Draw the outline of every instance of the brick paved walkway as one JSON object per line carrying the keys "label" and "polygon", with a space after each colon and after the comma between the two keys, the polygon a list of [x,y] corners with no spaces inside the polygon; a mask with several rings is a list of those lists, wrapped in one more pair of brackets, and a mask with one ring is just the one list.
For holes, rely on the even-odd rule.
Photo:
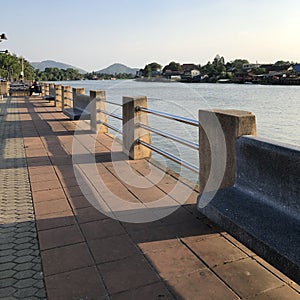
{"label": "brick paved walkway", "polygon": [[39,247],[37,237],[34,213],[24,147],[19,119],[17,112],[16,102],[9,100],[0,102],[0,176],[0,281],[0,299],[46,299],[43,278]]}
{"label": "brick paved walkway", "polygon": [[[36,220],[44,276],[48,299],[214,299],[300,299],[299,286],[283,275],[206,218],[195,209],[196,193],[190,191],[191,195],[186,203],[170,216],[154,222],[142,224],[134,224],[117,221],[109,218],[98,211],[84,197],[75,177],[70,154],[76,122],[70,121],[50,104],[38,98],[32,98],[29,102],[19,98],[19,109]],[[100,135],[97,141],[96,146],[98,169],[110,190],[127,201],[148,203],[167,194],[177,182],[173,177],[166,175],[153,187],[141,189],[135,188],[120,179],[108,157],[112,140],[108,135]],[[147,174],[149,170],[149,163],[143,160],[127,162],[137,174]],[[82,134],[90,134],[83,129]],[[5,156],[4,161],[11,161]],[[20,135],[19,129],[15,134]],[[108,197],[104,192],[103,198]],[[162,172],[156,168],[157,173]]]}

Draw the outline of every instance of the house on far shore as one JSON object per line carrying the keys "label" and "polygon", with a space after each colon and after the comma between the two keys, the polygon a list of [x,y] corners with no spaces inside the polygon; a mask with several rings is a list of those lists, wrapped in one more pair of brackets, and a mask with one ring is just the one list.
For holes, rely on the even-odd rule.
{"label": "house on far shore", "polygon": [[300,75],[300,64],[297,63],[293,65],[293,72],[294,72],[299,75]]}
{"label": "house on far shore", "polygon": [[198,67],[194,64],[184,64],[180,67],[182,67],[182,72],[181,79],[184,80],[193,80],[193,78],[198,77],[199,77],[201,73]]}

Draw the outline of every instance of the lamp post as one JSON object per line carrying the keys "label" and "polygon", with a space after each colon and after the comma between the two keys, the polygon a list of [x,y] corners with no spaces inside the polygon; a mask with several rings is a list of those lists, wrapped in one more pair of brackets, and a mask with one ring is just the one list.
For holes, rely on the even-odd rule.
{"label": "lamp post", "polygon": [[[4,41],[2,40],[7,40],[7,38],[5,34],[6,33],[2,33],[0,36],[0,42]],[[8,53],[8,50],[1,50],[0,53]]]}

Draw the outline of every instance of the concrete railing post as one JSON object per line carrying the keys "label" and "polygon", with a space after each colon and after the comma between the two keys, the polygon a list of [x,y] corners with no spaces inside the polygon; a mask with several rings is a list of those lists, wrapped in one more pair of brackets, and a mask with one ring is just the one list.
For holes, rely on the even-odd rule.
{"label": "concrete railing post", "polygon": [[47,83],[44,84],[45,88],[45,96],[49,96],[50,95],[49,90],[49,84]]}
{"label": "concrete railing post", "polygon": [[131,159],[136,159],[149,158],[151,155],[151,150],[142,145],[136,142],[138,139],[151,144],[151,139],[149,131],[139,127],[138,124],[140,123],[148,125],[148,116],[146,112],[136,110],[137,107],[142,107],[147,108],[147,97],[143,96],[141,97],[123,97],[123,152],[127,154]]}
{"label": "concrete railing post", "polygon": [[44,97],[45,95],[45,84],[43,83],[41,83],[41,96]]}
{"label": "concrete railing post", "polygon": [[55,85],[55,106],[59,107],[57,108],[61,110],[62,110],[63,106],[62,108],[62,85]]}
{"label": "concrete railing post", "polygon": [[85,89],[83,88],[73,88],[72,91],[72,96],[73,94],[72,100],[73,104],[72,102],[72,107],[75,108],[76,106],[76,95],[83,94],[85,94]]}
{"label": "concrete railing post", "polygon": [[235,110],[199,110],[199,120],[200,124],[199,131],[199,151],[200,173],[199,175],[200,193],[214,191],[228,187],[233,186],[235,179],[235,147],[237,138],[243,135],[256,135],[256,125],[255,116],[251,112]]}
{"label": "concrete railing post", "polygon": [[90,91],[90,111],[91,121],[90,126],[91,124],[91,130],[96,133],[105,133],[109,130],[107,128],[103,123],[103,122],[107,123],[107,115],[101,111],[106,111],[106,102],[105,104],[106,96],[106,92],[104,91]]}
{"label": "concrete railing post", "polygon": [[7,96],[9,93],[9,83],[7,82],[0,82],[0,95],[5,96]]}
{"label": "concrete railing post", "polygon": [[64,109],[66,107],[71,107],[72,97],[71,99],[72,95],[72,90],[71,86],[62,86],[62,108]]}
{"label": "concrete railing post", "polygon": [[55,94],[56,94],[55,90],[55,86],[52,82],[50,85],[49,83],[49,96],[54,96],[55,99]]}

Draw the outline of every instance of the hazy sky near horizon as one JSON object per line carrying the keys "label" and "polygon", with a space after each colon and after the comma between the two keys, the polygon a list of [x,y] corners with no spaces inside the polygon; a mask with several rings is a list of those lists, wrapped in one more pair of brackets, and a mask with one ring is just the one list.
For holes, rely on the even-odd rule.
{"label": "hazy sky near horizon", "polygon": [[7,49],[11,52],[23,56],[30,61],[39,61],[50,59],[70,64],[88,71],[98,70],[116,62],[123,63],[131,67],[142,67],[146,64],[155,61],[163,65],[173,61],[184,63],[196,63],[204,64],[219,54],[229,61],[238,58],[245,58],[251,62],[270,63],[280,59],[300,62],[300,41],[299,37],[300,23],[299,13],[300,9],[300,0],[275,1],[271,0],[142,0],[53,0],[49,1],[43,0],[12,1],[0,0],[1,7],[0,26],[0,33],[5,32],[9,40],[0,43],[0,50]]}

